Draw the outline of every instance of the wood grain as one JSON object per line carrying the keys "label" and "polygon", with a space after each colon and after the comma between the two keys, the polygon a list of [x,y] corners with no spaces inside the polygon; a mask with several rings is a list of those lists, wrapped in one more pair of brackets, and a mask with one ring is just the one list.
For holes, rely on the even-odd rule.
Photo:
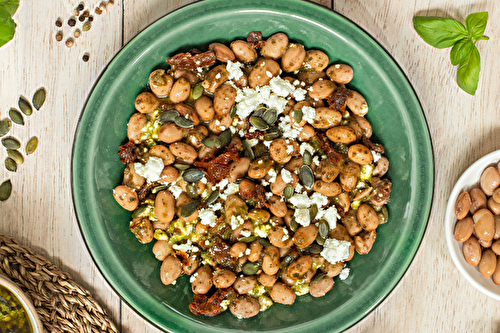
{"label": "wood grain", "polygon": [[[497,302],[479,293],[461,277],[448,254],[443,233],[444,212],[448,196],[456,180],[473,161],[490,152],[500,148],[498,76],[500,42],[494,33],[500,31],[500,22],[492,18],[500,17],[500,3],[492,0],[478,2],[471,0],[413,0],[405,1],[319,0],[315,3],[335,10],[355,22],[372,36],[393,56],[409,79],[421,101],[431,134],[435,157],[435,190],[432,212],[424,239],[411,266],[395,290],[371,313],[348,331],[353,332],[444,332],[457,331],[498,332],[500,324],[500,310]],[[18,25],[15,38],[0,49],[0,118],[6,118],[10,107],[16,107],[20,95],[31,98],[36,89],[43,86],[47,91],[47,101],[41,110],[26,118],[26,126],[15,125],[11,133],[25,144],[30,137],[37,136],[41,142],[36,153],[28,157],[15,174],[0,168],[0,181],[10,178],[13,184],[13,195],[8,201],[0,203],[0,231],[31,247],[73,275],[76,280],[91,291],[95,297],[110,313],[123,332],[160,332],[124,304],[108,285],[94,264],[81,237],[72,204],[70,182],[71,152],[76,126],[87,96],[102,70],[123,45],[156,19],[194,0],[118,0],[100,16],[95,14],[91,30],[82,34],[71,49],[55,39],[55,33],[60,30],[68,37],[74,32],[66,23],[78,1],[63,0],[55,1],[32,0],[22,1],[15,18]],[[436,15],[453,17],[462,21],[469,12],[488,10],[490,17],[486,33],[491,39],[477,44],[481,54],[481,80],[477,94],[473,98],[460,90],[455,83],[456,69],[449,64],[449,50],[437,50],[424,43],[412,28],[413,15]],[[93,10],[101,1],[84,1]],[[60,17],[65,25],[58,29],[53,22]],[[91,56],[88,63],[83,62],[82,57],[86,52]],[[6,157],[5,149],[0,149],[0,160]]]}

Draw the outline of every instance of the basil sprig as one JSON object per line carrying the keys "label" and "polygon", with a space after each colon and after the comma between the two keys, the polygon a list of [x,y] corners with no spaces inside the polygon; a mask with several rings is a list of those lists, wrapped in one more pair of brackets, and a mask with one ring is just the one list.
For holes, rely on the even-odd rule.
{"label": "basil sprig", "polygon": [[488,16],[487,11],[469,14],[465,20],[465,25],[451,18],[415,16],[413,20],[414,27],[419,36],[427,43],[432,46],[440,49],[452,47],[450,54],[450,60],[453,66],[459,66],[457,72],[457,83],[460,88],[469,94],[474,95],[477,89],[479,79],[480,67],[480,55],[476,45],[477,41],[490,39],[484,33],[487,24]]}
{"label": "basil sprig", "polygon": [[7,43],[14,37],[16,26],[16,24],[12,18],[12,17],[17,10],[19,5],[19,0],[0,0],[0,47]]}

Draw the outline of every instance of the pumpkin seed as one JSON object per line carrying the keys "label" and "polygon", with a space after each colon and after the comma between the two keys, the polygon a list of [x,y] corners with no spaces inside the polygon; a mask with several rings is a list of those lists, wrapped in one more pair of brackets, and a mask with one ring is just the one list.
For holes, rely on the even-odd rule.
{"label": "pumpkin seed", "polygon": [[206,138],[202,140],[202,143],[207,147],[211,149],[214,148],[220,148],[222,147],[221,143],[218,139],[210,138]]}
{"label": "pumpkin seed", "polygon": [[303,156],[303,163],[308,166],[310,166],[312,163],[312,156],[310,152],[306,150],[305,149]]}
{"label": "pumpkin seed", "polygon": [[252,148],[255,158],[259,158],[264,156],[268,156],[269,154],[269,149],[263,144],[258,144]]}
{"label": "pumpkin seed", "polygon": [[5,180],[0,186],[0,201],[5,201],[10,197],[12,190],[12,185],[10,180]]}
{"label": "pumpkin seed", "polygon": [[292,216],[289,224],[290,225],[290,229],[294,232],[298,229],[299,226],[296,220],[295,216]]}
{"label": "pumpkin seed", "polygon": [[266,110],[267,110],[267,108],[261,105],[262,106],[258,106],[252,115],[253,116],[261,118]]}
{"label": "pumpkin seed", "polygon": [[230,114],[229,112],[231,119],[234,119],[235,118],[237,109],[236,104],[235,104],[231,107]]}
{"label": "pumpkin seed", "polygon": [[248,140],[244,140],[242,143],[242,146],[244,150],[244,156],[245,156],[251,159],[249,160],[253,160],[255,159],[255,155],[251,146]]}
{"label": "pumpkin seed", "polygon": [[155,194],[159,192],[168,188],[168,186],[164,184],[156,186],[151,190],[152,194]]}
{"label": "pumpkin seed", "polygon": [[190,166],[191,165],[179,164],[174,164],[174,166],[177,170],[182,171],[183,171],[189,168]]}
{"label": "pumpkin seed", "polygon": [[224,233],[222,237],[225,240],[229,240],[232,234],[233,230],[230,228],[228,228]]}
{"label": "pumpkin seed", "polygon": [[318,226],[318,235],[320,235],[320,237],[325,238],[328,236],[329,228],[329,224],[325,220],[321,220]]}
{"label": "pumpkin seed", "polygon": [[243,237],[238,239],[238,241],[246,243],[250,243],[256,240],[257,238],[257,236],[253,235],[254,236]]}
{"label": "pumpkin seed", "polygon": [[293,262],[294,258],[290,255],[286,255],[281,262],[281,267],[285,267],[289,265],[289,264]]}
{"label": "pumpkin seed", "polygon": [[295,123],[299,124],[302,120],[303,114],[301,109],[295,109],[294,112],[294,119]]}
{"label": "pumpkin seed", "polygon": [[25,123],[22,114],[17,110],[13,108],[11,108],[9,112],[9,116],[12,121],[13,122],[20,125],[24,125]]}
{"label": "pumpkin seed", "polygon": [[300,171],[299,175],[301,180],[303,184],[308,190],[312,189],[314,182],[314,175],[311,169],[308,165],[303,165],[300,169]]}
{"label": "pumpkin seed", "polygon": [[264,131],[270,128],[267,122],[261,118],[260,117],[252,116],[251,116],[249,120],[252,125],[259,130]]}
{"label": "pumpkin seed", "polygon": [[206,205],[209,205],[216,201],[220,195],[220,191],[221,190],[217,189],[215,191],[211,193],[209,197],[208,197],[206,201]]}
{"label": "pumpkin seed", "polygon": [[7,119],[5,119],[0,121],[0,137],[4,136],[5,135],[10,131],[12,124],[11,120]]}
{"label": "pumpkin seed", "polygon": [[381,208],[380,212],[377,212],[378,220],[379,218],[379,223],[382,224],[386,223],[388,221],[389,215],[387,207],[385,205]]}
{"label": "pumpkin seed", "polygon": [[17,165],[15,161],[12,158],[8,157],[7,157],[5,161],[5,166],[8,171],[15,172],[17,171]]}
{"label": "pumpkin seed", "polygon": [[260,245],[264,246],[265,247],[270,246],[272,245],[268,239],[266,238],[260,238],[259,241]]}
{"label": "pumpkin seed", "polygon": [[25,149],[26,155],[30,155],[36,151],[38,143],[38,138],[36,137],[32,137],[27,143]]}
{"label": "pumpkin seed", "polygon": [[270,127],[272,128],[269,128],[263,138],[265,141],[269,141],[273,140],[281,135],[279,128],[275,127]]}
{"label": "pumpkin seed", "polygon": [[321,147],[321,143],[316,139],[314,139],[309,142],[309,143],[313,148],[316,153]]}
{"label": "pumpkin seed", "polygon": [[20,109],[25,115],[30,116],[32,113],[32,108],[30,104],[23,96],[19,97],[18,104]]}
{"label": "pumpkin seed", "polygon": [[190,198],[195,199],[199,196],[198,195],[195,185],[190,183],[186,185],[186,193]]}
{"label": "pumpkin seed", "polygon": [[149,205],[143,204],[133,211],[132,215],[132,219],[134,219],[142,215],[145,211]]}
{"label": "pumpkin seed", "polygon": [[243,265],[242,270],[242,272],[246,275],[253,275],[257,273],[260,269],[260,265],[258,263],[254,262],[250,262]]}
{"label": "pumpkin seed", "polygon": [[316,241],[319,245],[323,246],[321,245],[324,245],[326,238],[322,237],[318,234],[318,236],[316,237]]}
{"label": "pumpkin seed", "polygon": [[191,91],[191,96],[193,100],[195,100],[201,97],[203,93],[203,86],[199,82]]}
{"label": "pumpkin seed", "polygon": [[174,119],[180,116],[179,112],[175,110],[170,110],[162,113],[160,115],[157,119],[158,123],[162,125],[168,123],[174,122]]}
{"label": "pumpkin seed", "polygon": [[204,176],[205,175],[204,172],[199,169],[195,168],[189,168],[182,173],[182,177],[186,182],[191,183],[195,183],[202,179]]}
{"label": "pumpkin seed", "polygon": [[268,123],[266,124],[273,125],[276,121],[278,116],[278,112],[276,108],[272,107],[272,108],[267,109],[262,116],[262,119]]}
{"label": "pumpkin seed", "polygon": [[16,162],[17,165],[20,165],[24,163],[24,159],[22,154],[17,150],[7,149],[7,153],[8,157],[9,157]]}
{"label": "pumpkin seed", "polygon": [[181,116],[179,116],[175,118],[174,121],[176,125],[182,128],[189,128],[194,127],[194,123],[192,121]]}
{"label": "pumpkin seed", "polygon": [[308,251],[313,254],[318,254],[322,252],[323,248],[323,247],[318,244],[313,244],[309,247]]}
{"label": "pumpkin seed", "polygon": [[319,281],[324,277],[326,276],[326,273],[320,273],[318,274],[314,277],[313,278],[311,281],[311,284],[315,283]]}
{"label": "pumpkin seed", "polygon": [[309,209],[310,220],[313,221],[316,216],[318,212],[318,208],[316,204],[312,204],[310,208]]}
{"label": "pumpkin seed", "polygon": [[44,88],[42,87],[43,88],[39,88],[35,93],[32,100],[33,105],[38,111],[44,103],[45,101],[46,96],[46,92]]}
{"label": "pumpkin seed", "polygon": [[232,133],[230,129],[227,129],[221,133],[218,138],[219,143],[220,141],[221,147],[225,147],[229,145],[231,143]]}
{"label": "pumpkin seed", "polygon": [[6,137],[8,138],[3,138],[1,141],[3,146],[8,149],[12,149],[15,150],[20,148],[20,142],[16,139],[12,137]]}
{"label": "pumpkin seed", "polygon": [[284,191],[283,191],[285,199],[288,200],[292,197],[294,192],[294,188],[290,185],[287,185],[284,189]]}
{"label": "pumpkin seed", "polygon": [[198,203],[196,200],[185,205],[181,210],[180,215],[185,218],[190,216],[197,211]]}

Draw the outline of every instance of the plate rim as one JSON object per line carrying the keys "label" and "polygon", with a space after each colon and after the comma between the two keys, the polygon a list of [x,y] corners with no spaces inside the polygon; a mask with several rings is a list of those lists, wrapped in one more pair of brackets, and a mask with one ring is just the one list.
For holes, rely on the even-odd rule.
{"label": "plate rim", "polygon": [[[412,92],[411,97],[415,101],[419,108],[425,127],[425,137],[430,148],[429,157],[431,165],[428,168],[428,180],[431,185],[430,197],[427,210],[421,219],[426,222],[418,235],[420,240],[414,245],[413,253],[410,260],[406,263],[406,267],[401,271],[399,276],[392,287],[368,309],[349,324],[342,327],[341,330],[346,330],[354,326],[363,320],[389,297],[399,285],[414,261],[418,253],[428,229],[429,220],[433,205],[435,190],[435,160],[434,147],[429,126],[422,103],[406,73],[400,65],[387,49],[374,37],[362,27],[344,15],[321,5],[307,0],[281,0],[276,3],[293,2],[310,8],[316,10],[323,11],[324,14],[336,16],[358,29],[362,34],[366,35],[371,42],[382,50],[384,55],[388,57],[402,76],[410,91]],[[126,42],[113,56],[108,62],[96,79],[86,99],[79,116],[73,140],[71,156],[71,170],[70,174],[72,202],[81,237],[92,259],[93,263],[97,268],[106,282],[123,302],[129,306],[134,312],[154,326],[161,330],[167,329],[137,310],[129,301],[125,299],[110,281],[108,277],[97,263],[96,257],[93,253],[85,236],[82,227],[82,223],[79,216],[75,196],[75,181],[74,177],[75,165],[75,156],[77,139],[82,129],[81,126],[85,111],[93,93],[98,84],[115,59],[125,52],[126,48],[139,38],[138,37],[146,32],[161,21],[167,19],[167,17],[180,11],[187,10],[186,8],[196,6],[204,6],[208,3],[224,3],[224,0],[207,0],[203,1],[186,4],[162,16],[149,24]],[[248,5],[255,3],[259,3],[259,0],[245,0],[240,3]],[[295,325],[293,329],[299,329],[307,323]],[[190,320],[193,324],[202,325],[202,323]],[[225,328],[219,328],[213,327],[223,332]],[[280,328],[274,332],[283,331]]]}

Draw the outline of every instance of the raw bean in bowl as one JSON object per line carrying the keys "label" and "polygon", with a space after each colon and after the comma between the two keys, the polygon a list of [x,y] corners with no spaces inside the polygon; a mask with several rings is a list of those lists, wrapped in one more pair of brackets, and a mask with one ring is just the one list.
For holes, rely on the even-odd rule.
{"label": "raw bean in bowl", "polygon": [[471,203],[471,198],[468,192],[464,190],[459,196],[456,202],[455,207],[455,213],[456,217],[460,220],[465,218],[467,215],[470,209]]}
{"label": "raw bean in bowl", "polygon": [[484,208],[486,208],[487,203],[487,199],[485,193],[479,188],[475,188],[470,191],[471,203],[470,208],[470,212],[471,214],[475,214],[477,210]]}
{"label": "raw bean in bowl", "polygon": [[496,269],[497,261],[495,253],[490,249],[486,249],[483,253],[478,267],[481,274],[486,277],[490,277],[495,271]]}
{"label": "raw bean in bowl", "polygon": [[480,239],[487,242],[492,240],[494,236],[495,232],[495,222],[493,214],[487,209],[482,209],[478,211],[473,215],[474,225],[474,229],[477,236]]}
{"label": "raw bean in bowl", "polygon": [[465,259],[469,264],[473,266],[477,266],[479,263],[481,259],[481,247],[477,239],[473,236],[470,237],[470,238],[463,243],[463,254]]}
{"label": "raw bean in bowl", "polygon": [[458,221],[455,226],[454,233],[454,238],[459,242],[464,242],[468,239],[470,238],[473,233],[474,229],[474,223],[471,217],[467,217]]}
{"label": "raw bean in bowl", "polygon": [[500,183],[500,175],[498,171],[495,167],[487,167],[483,172],[481,176],[480,182],[481,188],[485,194],[489,196],[493,195],[493,192],[499,187]]}

